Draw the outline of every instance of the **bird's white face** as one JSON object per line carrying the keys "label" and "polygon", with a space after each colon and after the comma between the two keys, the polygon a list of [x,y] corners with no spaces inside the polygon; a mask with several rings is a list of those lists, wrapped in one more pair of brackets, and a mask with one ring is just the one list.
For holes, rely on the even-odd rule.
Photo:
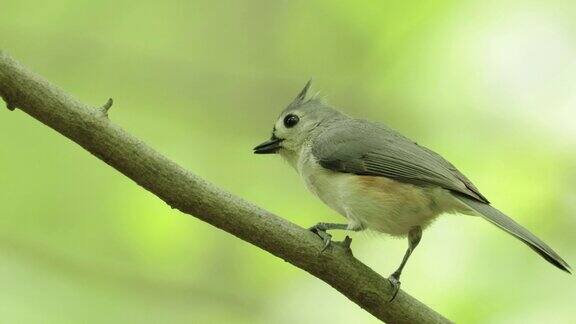
{"label": "bird's white face", "polygon": [[296,109],[281,114],[274,127],[273,131],[273,135],[282,140],[279,152],[281,155],[286,154],[291,154],[300,151],[302,147],[308,140],[312,131],[320,124],[320,121],[311,114],[303,110]]}
{"label": "bird's white face", "polygon": [[298,159],[303,147],[309,142],[312,133],[320,124],[322,119],[308,107],[303,107],[294,109],[288,109],[281,113],[273,127],[271,139],[259,145],[254,149],[257,154],[277,153],[293,165]]}

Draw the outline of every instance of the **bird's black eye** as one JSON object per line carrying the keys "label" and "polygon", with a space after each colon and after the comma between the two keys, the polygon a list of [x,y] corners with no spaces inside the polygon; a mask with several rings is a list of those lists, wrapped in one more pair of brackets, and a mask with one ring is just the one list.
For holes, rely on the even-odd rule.
{"label": "bird's black eye", "polygon": [[291,114],[290,114],[285,117],[283,122],[285,127],[288,128],[290,128],[296,125],[299,121],[299,117],[295,115]]}

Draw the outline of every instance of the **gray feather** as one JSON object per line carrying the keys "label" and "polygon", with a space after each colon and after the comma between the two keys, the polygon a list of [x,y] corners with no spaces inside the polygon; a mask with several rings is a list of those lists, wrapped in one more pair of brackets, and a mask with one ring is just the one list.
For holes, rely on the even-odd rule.
{"label": "gray feather", "polygon": [[312,144],[312,153],[323,167],[334,171],[364,175],[382,176],[405,182],[414,183],[425,186],[436,185],[449,190],[461,193],[482,202],[488,203],[488,201],[471,182],[450,163],[434,152],[408,139],[397,132],[383,125],[355,119],[347,119],[331,125],[328,129],[323,129]]}
{"label": "gray feather", "polygon": [[555,251],[533,234],[497,209],[487,204],[479,202],[478,201],[462,195],[456,195],[457,198],[477,212],[484,218],[517,238],[526,244],[550,263],[562,270],[570,273],[570,267]]}

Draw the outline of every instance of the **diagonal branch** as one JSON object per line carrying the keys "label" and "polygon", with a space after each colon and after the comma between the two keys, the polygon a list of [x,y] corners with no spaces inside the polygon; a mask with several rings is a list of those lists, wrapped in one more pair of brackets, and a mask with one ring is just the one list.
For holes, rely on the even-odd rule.
{"label": "diagonal branch", "polygon": [[327,283],[380,320],[392,323],[450,323],[445,318],[409,295],[401,291],[393,302],[388,303],[393,290],[387,280],[353,257],[349,249],[341,244],[334,244],[332,248],[320,254],[322,243],[316,235],[290,222],[218,188],[183,168],[159,153],[109,120],[106,113],[112,101],[99,108],[90,107],[78,101],[40,77],[32,73],[6,54],[0,51],[0,95],[10,109],[18,108],[62,134],[163,200],[173,208],[194,216],[242,239],[306,271]]}

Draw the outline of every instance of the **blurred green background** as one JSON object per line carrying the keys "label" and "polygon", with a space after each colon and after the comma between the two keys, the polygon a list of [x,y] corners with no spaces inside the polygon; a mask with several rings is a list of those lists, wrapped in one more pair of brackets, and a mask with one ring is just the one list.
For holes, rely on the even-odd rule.
{"label": "blurred green background", "polygon": [[[576,168],[576,6],[573,1],[163,1],[1,1],[0,6],[0,48],[86,103],[100,107],[109,96],[115,99],[110,118],[157,149],[199,175],[302,226],[342,219],[306,191],[296,174],[276,156],[253,156],[251,148],[268,137],[277,115],[310,77],[329,102],[355,116],[382,121],[445,156],[470,177],[491,201],[550,244],[571,264],[576,265]],[[21,112],[1,109],[0,120],[0,321],[4,323],[376,323],[375,319],[322,282],[276,258],[202,222],[174,210],[68,140]],[[522,244],[481,219],[463,216],[444,216],[429,228],[403,275],[403,288],[442,314],[460,323],[575,323],[576,279],[555,269]],[[357,257],[386,277],[396,268],[407,242],[373,234],[354,233],[353,248]]]}

